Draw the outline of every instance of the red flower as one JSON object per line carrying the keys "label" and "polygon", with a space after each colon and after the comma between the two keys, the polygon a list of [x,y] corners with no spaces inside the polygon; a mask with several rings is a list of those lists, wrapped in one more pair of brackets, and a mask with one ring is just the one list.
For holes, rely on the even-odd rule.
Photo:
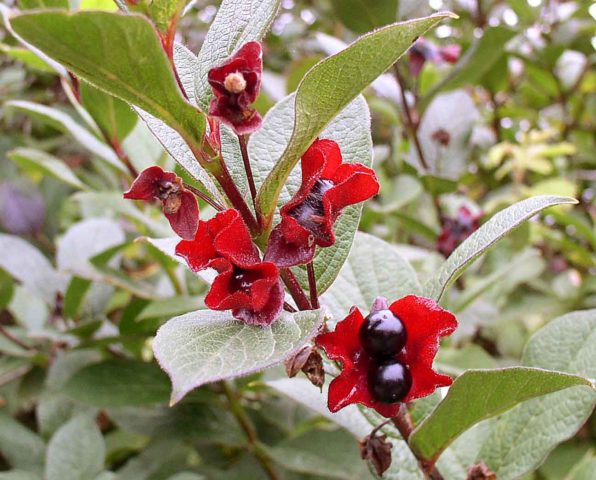
{"label": "red flower", "polygon": [[[388,309],[403,323],[407,334],[405,347],[394,355],[394,359],[406,367],[411,375],[411,387],[402,402],[408,402],[433,393],[437,387],[450,385],[452,381],[450,377],[436,373],[431,367],[439,345],[439,337],[451,334],[458,325],[454,315],[443,309],[432,299],[410,295],[394,302]],[[373,365],[374,359],[367,354],[360,342],[360,328],[365,320],[358,308],[353,307],[349,315],[337,325],[334,332],[319,335],[316,339],[317,345],[323,348],[330,359],[340,361],[342,365],[342,373],[331,382],[329,389],[328,406],[331,412],[335,412],[352,403],[358,403],[374,409],[385,417],[395,416],[400,408],[400,403],[384,403],[375,399],[369,389],[368,376],[369,370]],[[383,299],[379,299],[374,304],[385,303]]]}
{"label": "red flower", "polygon": [[442,47],[440,47],[422,38],[421,38],[409,49],[410,70],[413,76],[418,77],[425,63],[429,61],[437,65],[444,63],[456,63],[459,58],[461,47],[456,44],[452,44]]}
{"label": "red flower", "polygon": [[176,246],[176,254],[184,258],[193,271],[199,271],[208,268],[213,268],[219,273],[205,299],[206,306],[214,310],[232,310],[234,317],[248,324],[268,325],[277,319],[283,306],[284,292],[280,279],[278,269],[273,263],[261,261],[256,247],[252,242],[248,229],[237,211],[230,209],[219,213],[209,221],[201,221],[194,240],[183,240]]}
{"label": "red flower", "polygon": [[223,64],[210,70],[208,74],[208,81],[212,87],[215,96],[210,105],[209,114],[219,119],[232,127],[237,134],[245,134],[253,132],[261,126],[261,115],[250,106],[256,99],[259,93],[262,73],[262,51],[260,43],[252,41],[246,44]]}
{"label": "red flower", "polygon": [[333,225],[345,207],[367,200],[378,193],[379,186],[375,171],[361,164],[342,163],[342,156],[338,144],[331,140],[317,139],[302,157],[301,161],[302,173],[302,183],[300,188],[288,203],[281,208],[282,221],[271,233],[265,258],[281,267],[286,267],[307,263],[313,259],[316,246],[327,247],[333,245],[335,241]]}
{"label": "red flower", "polygon": [[161,201],[164,213],[174,231],[181,237],[187,239],[193,239],[199,223],[199,210],[197,201],[193,193],[185,189],[182,180],[172,172],[167,172],[157,165],[146,169],[136,178],[128,191],[124,193],[124,198],[149,202],[156,200]]}
{"label": "red flower", "polygon": [[447,217],[442,219],[443,227],[437,241],[437,250],[444,255],[448,256],[466,239],[475,231],[479,228],[480,224],[481,214],[473,214],[471,210],[465,206],[459,208],[456,219]]}

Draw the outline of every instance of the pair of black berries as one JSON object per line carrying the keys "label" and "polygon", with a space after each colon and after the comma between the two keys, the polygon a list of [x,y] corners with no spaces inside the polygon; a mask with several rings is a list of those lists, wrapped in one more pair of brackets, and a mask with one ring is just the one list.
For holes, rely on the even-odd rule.
{"label": "pair of black berries", "polygon": [[395,403],[401,401],[407,396],[412,384],[411,375],[407,367],[395,359],[396,355],[403,349],[406,343],[407,333],[401,320],[389,310],[381,310],[369,313],[359,331],[360,342],[365,351],[372,359],[368,375],[368,387],[373,397],[377,400],[384,403]]}

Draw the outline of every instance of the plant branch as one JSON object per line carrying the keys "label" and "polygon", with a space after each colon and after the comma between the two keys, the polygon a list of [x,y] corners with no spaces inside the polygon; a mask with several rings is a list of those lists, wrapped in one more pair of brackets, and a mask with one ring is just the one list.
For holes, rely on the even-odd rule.
{"label": "plant branch", "polygon": [[205,193],[198,189],[188,184],[184,183],[184,187],[213,207],[215,210],[220,211],[225,210],[225,207],[220,204]]}
{"label": "plant branch", "polygon": [[255,212],[257,211],[256,206],[256,200],[257,192],[252,171],[250,163],[250,160],[247,148],[247,135],[238,135],[241,152],[246,174]]}
{"label": "plant branch", "polygon": [[414,121],[412,113],[408,104],[405,92],[405,83],[397,64],[394,64],[394,73],[400,89],[401,98],[406,119],[406,127],[413,142],[421,165],[425,171],[429,171],[429,166],[425,158],[417,133],[417,125]]}
{"label": "plant branch", "polygon": [[34,350],[34,348],[28,345],[22,341],[5,328],[4,326],[0,324],[0,334],[1,334],[10,341],[20,347],[26,350]]}
{"label": "plant branch", "polygon": [[[394,425],[400,433],[405,442],[409,447],[409,438],[414,428],[410,415],[405,404],[401,404],[397,416],[390,418]],[[410,449],[418,461],[421,470],[422,470],[426,477],[432,480],[443,480],[443,477],[436,467],[435,464],[435,459],[427,459],[420,456],[410,448]]]}
{"label": "plant branch", "polygon": [[297,306],[299,310],[311,310],[311,305],[294,274],[290,270],[289,268],[284,268],[280,270],[280,275],[284,283],[288,289]]}
{"label": "plant branch", "polygon": [[307,264],[307,269],[309,286],[310,302],[313,309],[318,309],[320,305],[319,304],[315,273],[314,268],[313,262],[312,261]]}
{"label": "plant branch", "polygon": [[116,155],[119,159],[125,166],[134,179],[139,175],[139,173],[132,163],[128,155],[124,151],[121,146],[119,141],[117,139],[108,137],[105,132],[102,132],[106,141],[110,146]]}
{"label": "plant branch", "polygon": [[235,392],[228,382],[221,381],[220,385],[227,400],[231,411],[244,433],[248,442],[249,448],[267,475],[270,480],[277,480],[280,478],[274,469],[270,458],[267,454],[260,446],[257,432],[251,421],[239,401],[237,392]]}

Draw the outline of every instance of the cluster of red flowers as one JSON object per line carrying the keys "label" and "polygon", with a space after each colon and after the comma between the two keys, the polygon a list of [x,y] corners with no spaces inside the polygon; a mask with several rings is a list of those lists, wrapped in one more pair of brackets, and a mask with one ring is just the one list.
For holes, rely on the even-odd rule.
{"label": "cluster of red flowers", "polygon": [[[148,201],[159,200],[173,229],[182,239],[176,247],[176,254],[184,258],[194,272],[210,268],[218,272],[205,299],[206,306],[214,310],[231,310],[234,317],[250,325],[269,325],[278,318],[284,306],[285,293],[279,270],[312,262],[317,248],[331,247],[335,242],[333,225],[346,207],[366,200],[378,194],[379,183],[373,170],[361,164],[344,164],[338,143],[328,139],[317,139],[301,158],[302,181],[297,193],[280,209],[281,221],[270,233],[266,249],[262,257],[240,212],[235,209],[224,209],[207,221],[200,220],[197,199],[179,177],[156,166],[143,171],[125,194],[125,198]],[[438,347],[439,337],[450,334],[456,327],[455,318],[431,300],[410,295],[387,306],[386,300],[378,299],[366,319],[355,306],[346,319],[338,323],[334,332],[319,334],[315,343],[327,352],[328,357],[342,364],[343,371],[329,386],[329,409],[334,412],[351,403],[360,403],[373,408],[384,416],[395,416],[400,403],[430,394],[439,386],[450,385],[451,379],[432,371],[432,363]],[[260,115],[252,106],[259,93],[262,70],[262,51],[259,42],[249,42],[220,66],[212,69],[207,76],[215,95],[209,107],[210,132],[205,140],[211,146],[219,144],[219,122],[225,123],[239,135],[246,135],[256,130],[262,123]]]}

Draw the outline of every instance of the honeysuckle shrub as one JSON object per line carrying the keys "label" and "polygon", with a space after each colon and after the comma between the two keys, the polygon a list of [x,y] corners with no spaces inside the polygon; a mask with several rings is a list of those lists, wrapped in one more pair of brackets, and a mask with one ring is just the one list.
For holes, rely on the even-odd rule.
{"label": "honeysuckle shrub", "polygon": [[595,404],[596,326],[593,123],[594,80],[589,7],[581,2],[396,2],[225,0],[221,2],[24,0],[3,5],[1,70],[3,179],[0,188],[0,479],[60,480],[250,478],[335,478],[444,479],[587,478],[595,468],[592,413]]}

